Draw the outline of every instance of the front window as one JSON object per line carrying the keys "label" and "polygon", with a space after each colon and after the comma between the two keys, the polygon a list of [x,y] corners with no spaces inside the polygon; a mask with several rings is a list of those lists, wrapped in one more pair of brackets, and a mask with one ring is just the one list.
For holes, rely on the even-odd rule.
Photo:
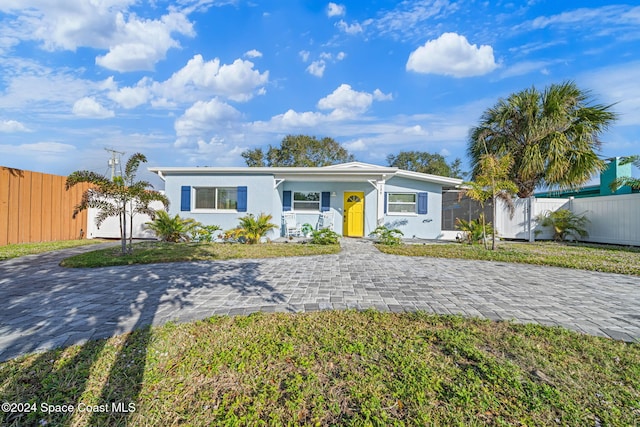
{"label": "front window", "polygon": [[320,211],[320,192],[293,192],[293,211],[313,211],[317,212]]}
{"label": "front window", "polygon": [[389,193],[387,203],[387,213],[416,213],[416,193]]}
{"label": "front window", "polygon": [[237,210],[237,187],[202,187],[200,188],[195,188],[195,209],[230,210]]}

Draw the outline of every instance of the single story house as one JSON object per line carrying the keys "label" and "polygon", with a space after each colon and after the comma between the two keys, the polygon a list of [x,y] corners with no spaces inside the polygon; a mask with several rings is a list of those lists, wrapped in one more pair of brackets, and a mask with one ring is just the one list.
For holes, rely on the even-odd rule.
{"label": "single story house", "polygon": [[[280,224],[282,218],[294,215],[298,224],[309,224],[314,228],[327,225],[342,236],[366,237],[380,224],[400,229],[406,237],[434,239],[442,237],[441,226],[442,188],[459,186],[462,180],[357,162],[321,167],[150,167],[150,171],[157,174],[165,183],[165,193],[171,202],[169,214],[192,218],[206,225],[215,224],[224,230],[237,227],[239,218],[249,213],[257,215],[263,212],[272,215],[274,223]],[[285,235],[287,229],[283,226],[268,237],[272,238]]]}

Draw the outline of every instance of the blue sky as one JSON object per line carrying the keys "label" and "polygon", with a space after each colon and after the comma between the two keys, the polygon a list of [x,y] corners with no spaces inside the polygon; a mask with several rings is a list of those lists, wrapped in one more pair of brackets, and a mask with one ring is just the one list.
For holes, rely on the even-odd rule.
{"label": "blue sky", "polygon": [[613,103],[621,118],[603,137],[602,157],[620,156],[640,153],[640,6],[592,1],[573,2],[534,0],[517,2],[460,0],[352,1],[324,2],[319,1],[117,0],[0,0],[0,165],[64,175],[80,168],[107,173],[107,147],[130,154],[141,152],[148,156],[150,166],[243,166],[242,150],[278,144],[287,133],[334,137],[361,161],[384,165],[387,155],[409,149],[443,154],[451,160],[459,156],[468,170],[465,152],[468,132],[485,109],[517,90],[573,80],[602,103]]}

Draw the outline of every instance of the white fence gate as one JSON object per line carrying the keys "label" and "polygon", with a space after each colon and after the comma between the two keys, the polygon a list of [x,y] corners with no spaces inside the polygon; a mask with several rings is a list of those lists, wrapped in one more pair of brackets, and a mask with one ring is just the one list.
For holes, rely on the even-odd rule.
{"label": "white fence gate", "polygon": [[577,214],[585,214],[590,221],[586,228],[590,236],[580,239],[588,242],[640,246],[640,193],[593,197],[576,199],[570,198],[539,198],[519,199],[515,200],[515,211],[512,217],[505,205],[501,204],[496,214],[496,224],[500,237],[510,239],[522,239],[530,241],[537,239],[551,239],[553,235],[552,230],[540,226],[536,220],[537,216],[548,211],[555,211],[559,209],[568,209]]}

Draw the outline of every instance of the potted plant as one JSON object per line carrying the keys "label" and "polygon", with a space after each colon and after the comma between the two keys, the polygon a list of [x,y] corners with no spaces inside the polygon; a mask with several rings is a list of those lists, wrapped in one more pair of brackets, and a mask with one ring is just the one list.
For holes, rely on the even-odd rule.
{"label": "potted plant", "polygon": [[313,232],[313,228],[311,224],[307,223],[306,223],[302,225],[301,230],[302,234],[306,237],[308,238],[311,234]]}

